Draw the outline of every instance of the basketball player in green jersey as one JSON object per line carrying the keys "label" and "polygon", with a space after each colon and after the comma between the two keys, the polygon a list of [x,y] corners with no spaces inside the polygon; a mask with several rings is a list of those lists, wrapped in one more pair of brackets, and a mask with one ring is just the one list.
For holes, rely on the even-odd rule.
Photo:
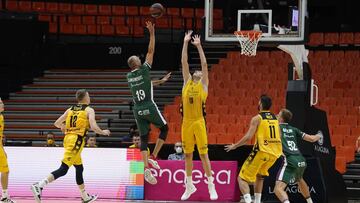
{"label": "basketball player in green jersey", "polygon": [[310,194],[308,186],[303,178],[303,174],[305,170],[306,166],[306,161],[300,152],[297,143],[297,138],[310,142],[315,142],[319,140],[323,137],[321,132],[315,135],[309,135],[302,132],[298,129],[289,125],[288,122],[290,122],[292,118],[292,113],[286,109],[282,109],[277,116],[280,124],[280,131],[283,149],[283,154],[284,158],[282,167],[278,173],[275,188],[275,193],[279,200],[283,203],[290,203],[288,196],[285,190],[288,184],[298,183],[301,193],[304,197],[308,203],[313,203]]}
{"label": "basketball player in green jersey", "polygon": [[[153,61],[155,42],[155,30],[154,25],[150,21],[146,22],[146,26],[150,34],[150,40],[145,62],[141,65],[141,60],[136,56],[131,56],[128,60],[128,64],[131,70],[127,75],[127,79],[132,95],[134,103],[133,112],[140,132],[141,144],[140,148],[145,167],[144,174],[145,180],[151,184],[156,184],[157,180],[152,174],[149,168],[149,163],[156,169],[161,169],[156,161],[157,155],[166,139],[168,132],[168,126],[166,121],[159,110],[153,99],[153,85],[150,76],[150,71]],[[151,123],[160,129],[160,134],[158,138],[153,152],[149,159],[147,149],[150,126]]]}

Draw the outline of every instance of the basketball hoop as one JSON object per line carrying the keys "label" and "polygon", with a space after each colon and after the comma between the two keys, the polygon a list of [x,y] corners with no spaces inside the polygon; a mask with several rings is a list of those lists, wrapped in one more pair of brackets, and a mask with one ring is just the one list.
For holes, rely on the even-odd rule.
{"label": "basketball hoop", "polygon": [[246,31],[235,31],[234,34],[236,36],[240,43],[241,47],[241,54],[248,56],[255,56],[256,54],[257,47],[259,40],[262,35],[262,31],[248,30]]}

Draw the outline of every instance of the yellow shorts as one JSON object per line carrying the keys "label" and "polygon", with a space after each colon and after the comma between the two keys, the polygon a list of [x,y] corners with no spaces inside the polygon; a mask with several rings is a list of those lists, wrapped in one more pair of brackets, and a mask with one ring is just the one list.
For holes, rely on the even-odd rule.
{"label": "yellow shorts", "polygon": [[206,127],[205,120],[203,119],[199,119],[201,120],[193,121],[183,120],[182,125],[182,144],[184,151],[184,153],[193,153],[195,144],[197,145],[197,148],[199,152],[199,154],[207,154],[208,152],[208,144]]}
{"label": "yellow shorts", "polygon": [[73,134],[67,134],[64,138],[64,150],[65,148],[64,157],[62,161],[62,162],[69,166],[69,167],[73,165],[80,165],[82,164],[81,153],[84,147],[85,143],[85,136],[81,136]]}
{"label": "yellow shorts", "polygon": [[276,162],[277,158],[276,156],[260,151],[252,151],[245,162],[244,163],[241,169],[239,174],[240,178],[250,183],[252,183],[256,181],[256,176],[258,175],[265,176],[269,176],[268,170],[269,170],[272,165]]}
{"label": "yellow shorts", "polygon": [[5,152],[3,147],[1,145],[0,150],[0,172],[3,173],[9,172],[8,162],[7,160],[7,156],[6,152]]}

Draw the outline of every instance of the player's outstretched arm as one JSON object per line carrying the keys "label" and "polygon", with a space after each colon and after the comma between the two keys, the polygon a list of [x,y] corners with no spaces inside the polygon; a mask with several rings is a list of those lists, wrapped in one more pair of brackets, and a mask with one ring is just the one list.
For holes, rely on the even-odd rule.
{"label": "player's outstretched arm", "polygon": [[204,51],[201,45],[201,42],[200,35],[195,35],[195,36],[191,38],[193,39],[192,43],[198,50],[200,57],[202,71],[203,77],[202,76],[202,81],[207,87],[209,82],[208,75],[208,67],[207,62]]}
{"label": "player's outstretched arm", "polygon": [[303,140],[313,143],[314,142],[316,142],[321,139],[322,135],[319,133],[315,135],[304,134],[303,136]]}
{"label": "player's outstretched arm", "polygon": [[152,22],[148,21],[146,23],[146,27],[148,30],[150,34],[150,39],[149,43],[148,50],[146,57],[146,62],[150,65],[152,65],[153,61],[153,59],[155,48],[155,26]]}
{"label": "player's outstretched arm", "polygon": [[225,151],[229,152],[230,151],[235,149],[246,144],[254,135],[257,129],[259,124],[260,124],[260,120],[259,116],[254,116],[251,121],[250,124],[250,126],[247,132],[244,137],[240,139],[237,143],[228,145],[225,146]]}
{"label": "player's outstretched arm", "polygon": [[110,131],[108,130],[103,130],[98,126],[96,121],[95,118],[95,113],[94,109],[90,108],[92,107],[87,107],[86,110],[88,114],[89,124],[90,122],[90,128],[96,133],[102,135],[108,136],[110,135]]}
{"label": "player's outstretched arm", "polygon": [[158,80],[152,80],[152,82],[153,86],[157,86],[162,84],[168,81],[168,80],[171,76],[171,73],[173,72],[169,72],[169,73],[165,75],[162,79]]}
{"label": "player's outstretched arm", "polygon": [[65,128],[65,123],[69,110],[69,109],[65,111],[63,115],[62,115],[54,122],[54,126],[57,128],[61,129],[62,132],[64,132]]}
{"label": "player's outstretched arm", "polygon": [[182,72],[184,83],[185,85],[191,76],[190,75],[188,60],[188,44],[191,39],[191,35],[193,31],[189,30],[191,31],[186,32],[185,34],[182,51],[181,63],[182,65]]}

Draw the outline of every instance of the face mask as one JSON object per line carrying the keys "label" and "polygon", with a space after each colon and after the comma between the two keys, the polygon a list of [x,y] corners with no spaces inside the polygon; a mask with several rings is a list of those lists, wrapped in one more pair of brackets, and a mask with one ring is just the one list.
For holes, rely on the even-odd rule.
{"label": "face mask", "polygon": [[180,147],[176,147],[176,153],[178,154],[182,153],[182,148]]}
{"label": "face mask", "polygon": [[54,140],[52,139],[48,139],[47,142],[48,145],[53,145],[54,144]]}

